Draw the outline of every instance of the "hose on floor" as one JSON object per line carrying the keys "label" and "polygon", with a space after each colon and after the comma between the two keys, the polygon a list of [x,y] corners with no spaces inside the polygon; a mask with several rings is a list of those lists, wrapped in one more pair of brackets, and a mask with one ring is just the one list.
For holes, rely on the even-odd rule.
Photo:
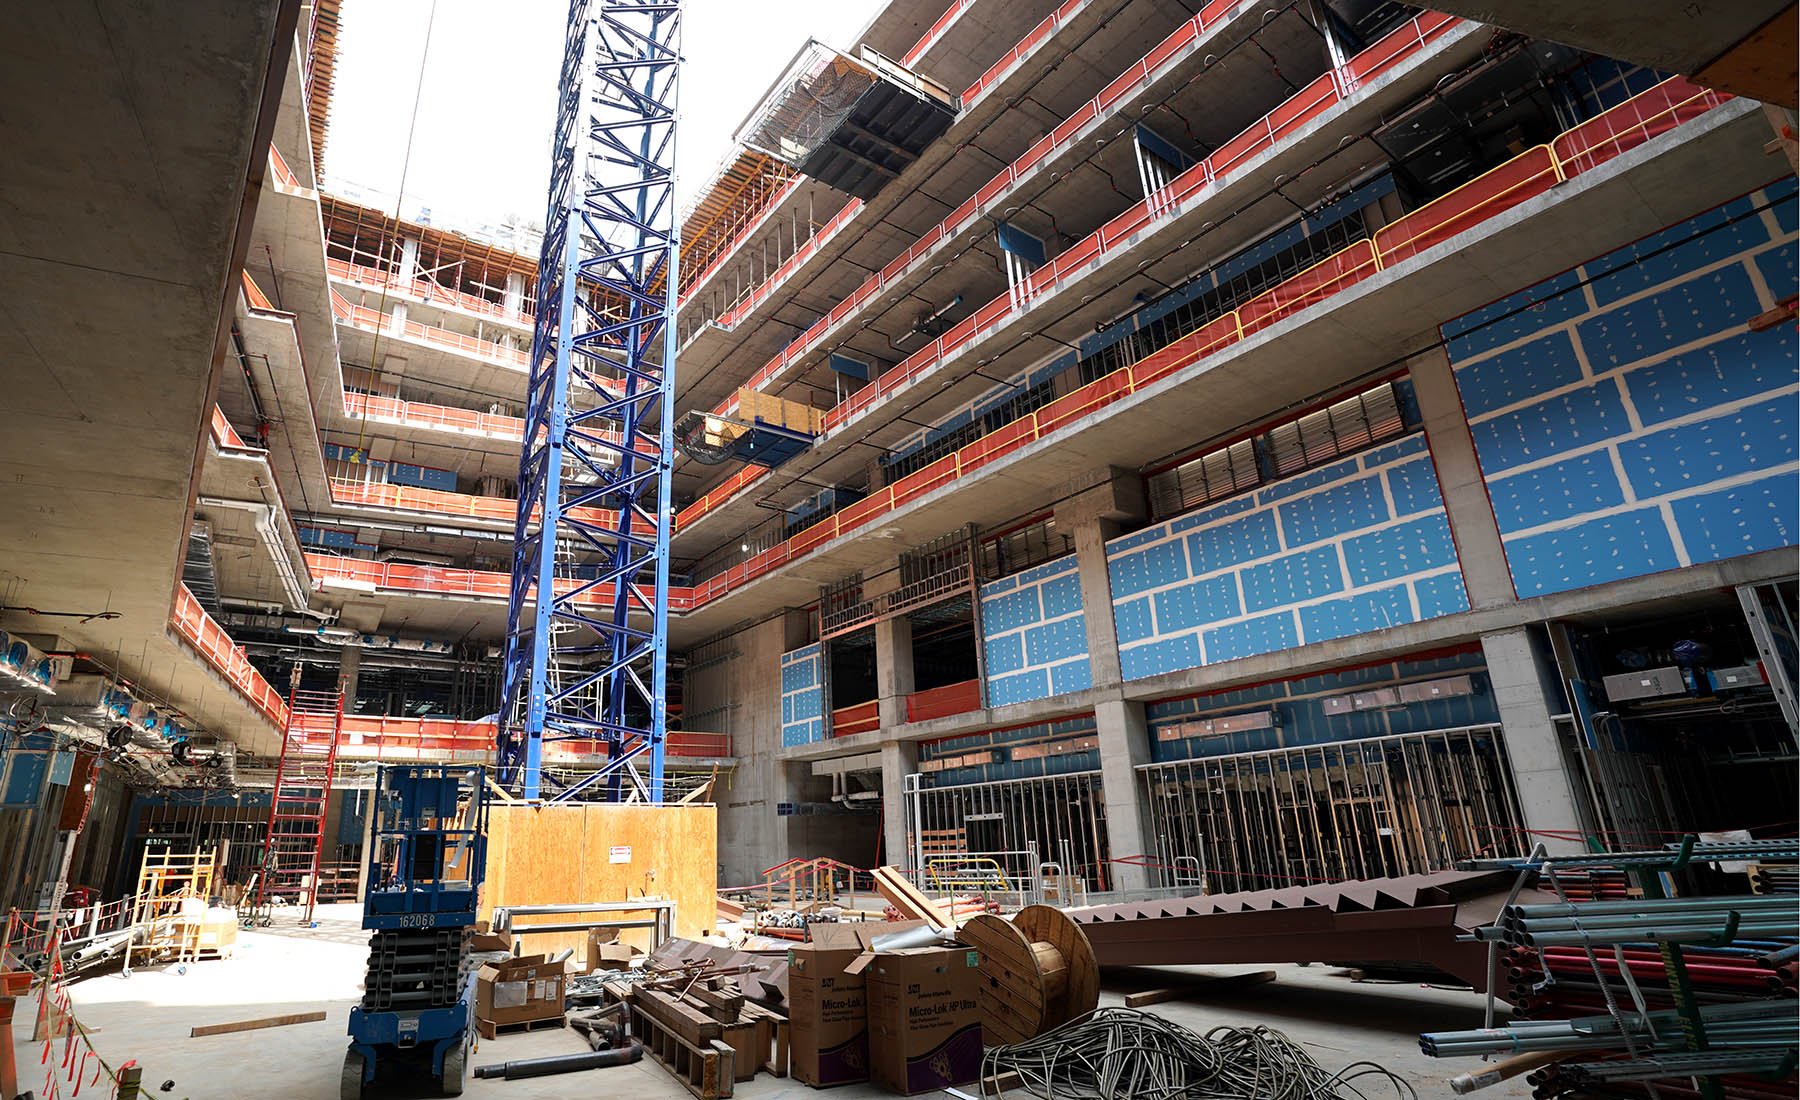
{"label": "hose on floor", "polygon": [[1000,1096],[995,1079],[1016,1072],[1023,1089],[1047,1100],[1109,1100],[1118,1096],[1145,1100],[1373,1100],[1366,1086],[1401,1100],[1418,1100],[1410,1083],[1376,1063],[1361,1060],[1332,1073],[1286,1035],[1268,1028],[1217,1027],[1201,1035],[1154,1014],[1127,1008],[1103,1008],[1024,1042],[989,1049],[983,1058],[982,1096]]}

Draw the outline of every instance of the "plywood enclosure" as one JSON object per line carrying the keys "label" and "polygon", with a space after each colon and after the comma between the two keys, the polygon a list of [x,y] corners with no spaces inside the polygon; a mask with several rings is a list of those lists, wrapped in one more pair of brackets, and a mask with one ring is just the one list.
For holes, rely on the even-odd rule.
{"label": "plywood enclosure", "polygon": [[[602,804],[548,805],[492,805],[489,818],[487,869],[481,913],[485,919],[495,906],[592,902],[620,902],[649,895],[675,900],[676,935],[694,939],[714,929],[717,876],[717,810],[712,805],[660,806]],[[585,937],[579,933],[534,935],[523,941],[526,952],[576,948],[577,959],[584,957]],[[626,942],[648,949],[649,929],[633,929],[621,935]],[[574,922],[580,915],[521,917],[522,924]],[[610,914],[633,917],[647,914]]]}

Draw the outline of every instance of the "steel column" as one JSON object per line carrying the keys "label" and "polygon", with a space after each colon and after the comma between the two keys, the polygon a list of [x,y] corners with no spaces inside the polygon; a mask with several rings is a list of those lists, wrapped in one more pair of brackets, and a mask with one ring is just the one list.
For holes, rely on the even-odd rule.
{"label": "steel column", "polygon": [[[673,171],[681,6],[674,0],[571,0],[566,33],[526,407],[498,747],[502,781],[528,798],[567,799],[599,787],[609,801],[625,798],[627,777],[649,801],[660,801],[663,765],[675,341],[673,328],[678,250]],[[542,770],[544,741],[596,740],[605,746],[606,764],[575,782],[547,791]]]}

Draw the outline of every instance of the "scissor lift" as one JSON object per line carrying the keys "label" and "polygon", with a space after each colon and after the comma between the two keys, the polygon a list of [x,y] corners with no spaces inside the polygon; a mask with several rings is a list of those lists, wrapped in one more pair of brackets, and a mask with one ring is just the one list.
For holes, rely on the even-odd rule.
{"label": "scissor lift", "polygon": [[363,924],[373,932],[363,1002],[351,1011],[342,1085],[342,1100],[358,1100],[378,1076],[430,1075],[448,1097],[461,1094],[472,1033],[473,977],[467,956],[484,876],[487,808],[484,769],[466,765],[398,765],[381,768],[376,779]]}

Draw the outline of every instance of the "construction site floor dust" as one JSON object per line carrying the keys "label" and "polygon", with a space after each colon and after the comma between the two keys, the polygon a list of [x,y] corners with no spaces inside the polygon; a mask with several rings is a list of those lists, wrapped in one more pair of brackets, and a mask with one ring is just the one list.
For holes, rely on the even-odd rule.
{"label": "construction site floor dust", "polygon": [[[71,988],[78,1019],[91,1030],[98,1051],[114,1066],[134,1057],[143,1068],[146,1096],[184,1100],[337,1100],[349,1009],[358,996],[368,946],[352,906],[332,906],[315,928],[241,934],[234,959],[139,968],[128,977],[115,971],[81,981]],[[1471,1061],[1435,1061],[1419,1053],[1418,1032],[1481,1026],[1481,998],[1474,993],[1404,983],[1355,982],[1345,972],[1324,966],[1208,968],[1207,975],[1274,968],[1276,982],[1210,996],[1206,1002],[1168,1002],[1150,1009],[1198,1032],[1219,1025],[1270,1026],[1303,1043],[1320,1063],[1332,1069],[1363,1059],[1379,1062],[1411,1082],[1421,1098],[1451,1096],[1447,1078],[1474,1065]],[[465,1097],[534,1100],[575,1095],[675,1100],[691,1094],[656,1063],[646,1060],[635,1065],[523,1080],[468,1080]],[[571,1030],[554,1029],[506,1035],[478,1043],[470,1066],[583,1051],[585,1043]],[[22,1088],[44,1094],[43,1046],[28,1041],[35,1002],[20,1002],[14,1033]],[[188,1036],[196,1026],[323,1010],[325,1021],[198,1038]],[[1171,968],[1110,976],[1101,1005],[1121,1004],[1124,991],[1173,984],[1200,971]],[[821,1095],[794,1081],[765,1074],[736,1087],[741,1100],[771,1100]],[[1519,1077],[1482,1093],[1494,1100],[1528,1100],[1531,1088]],[[842,1100],[888,1095],[866,1084],[828,1090]],[[427,1087],[379,1094],[397,1098],[437,1095]]]}

